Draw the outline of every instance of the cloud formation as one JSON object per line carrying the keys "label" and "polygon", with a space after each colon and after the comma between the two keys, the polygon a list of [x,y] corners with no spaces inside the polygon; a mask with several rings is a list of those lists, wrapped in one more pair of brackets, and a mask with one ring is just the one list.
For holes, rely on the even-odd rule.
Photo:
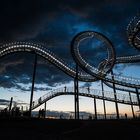
{"label": "cloud formation", "polygon": [[[139,9],[140,1],[138,0],[120,0],[116,1],[108,0],[99,1],[88,0],[84,1],[78,0],[70,0],[66,1],[50,0],[30,1],[26,0],[22,1],[10,1],[6,0],[0,3],[0,16],[1,20],[0,25],[0,42],[3,43],[14,41],[33,41],[39,43],[45,44],[45,46],[51,50],[70,64],[74,63],[70,53],[70,43],[74,36],[81,31],[92,30],[100,32],[106,35],[112,42],[114,46],[118,56],[120,56],[119,51],[123,53],[120,55],[127,55],[138,54],[138,52],[129,46],[127,40],[126,31],[126,27],[129,22],[133,16],[135,16]],[[0,86],[6,88],[18,88],[22,90],[30,90],[30,88],[26,89],[18,85],[19,83],[30,84],[32,81],[32,76],[34,59],[34,55],[26,53],[16,54],[4,57],[0,61],[0,78],[1,82]],[[36,84],[46,84],[49,86],[56,86],[59,84],[63,84],[71,81],[72,79],[43,59],[39,57],[38,62],[36,80]],[[93,55],[97,54],[99,50],[93,51],[93,54],[90,48],[85,48],[87,49],[83,49],[83,54],[85,58],[87,57],[89,62],[93,62]],[[40,90],[44,90],[44,88],[40,88]]]}

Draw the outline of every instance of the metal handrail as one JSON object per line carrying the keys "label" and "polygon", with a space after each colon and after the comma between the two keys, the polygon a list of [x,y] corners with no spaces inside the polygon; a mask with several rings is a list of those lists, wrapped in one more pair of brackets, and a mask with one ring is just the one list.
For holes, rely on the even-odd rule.
{"label": "metal handrail", "polygon": [[[33,109],[34,109],[41,105],[47,101],[57,96],[64,95],[72,95],[76,94],[74,92],[74,88],[72,87],[69,87],[65,88],[61,88],[55,89],[42,96],[38,99],[33,102],[32,110]],[[95,98],[93,97],[100,99],[105,99],[109,101],[114,101],[114,102],[116,101],[114,97],[114,93],[110,91],[105,91],[100,90],[96,89],[90,89],[90,90],[87,88],[80,87],[79,90],[79,95],[82,96],[90,97]],[[137,97],[135,95],[131,95],[132,101],[131,103],[130,98],[128,94],[124,93],[116,93],[117,95],[117,102],[121,103],[130,104],[138,105]],[[103,97],[103,92],[104,92],[104,96]]]}

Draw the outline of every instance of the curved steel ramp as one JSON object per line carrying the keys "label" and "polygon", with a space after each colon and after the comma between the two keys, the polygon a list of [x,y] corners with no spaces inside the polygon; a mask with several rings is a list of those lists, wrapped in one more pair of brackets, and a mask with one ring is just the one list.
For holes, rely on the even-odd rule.
{"label": "curved steel ramp", "polygon": [[[37,100],[35,101],[33,101],[32,108],[33,111],[35,109],[44,103],[50,100],[55,97],[63,95],[72,95],[76,94],[74,93],[74,89],[73,87],[70,87],[66,88],[61,88],[53,90],[44,95]],[[93,98],[105,100],[109,101],[114,102],[116,101],[114,97],[114,93],[109,91],[104,91],[99,90],[95,89],[90,89],[90,90],[87,88],[79,88],[79,96],[81,96]],[[137,99],[135,95],[131,95],[132,103],[130,100],[129,94],[119,93],[117,93],[117,102],[119,103],[131,105],[135,105],[137,106],[139,105]],[[103,97],[103,92],[104,92],[104,96]]]}

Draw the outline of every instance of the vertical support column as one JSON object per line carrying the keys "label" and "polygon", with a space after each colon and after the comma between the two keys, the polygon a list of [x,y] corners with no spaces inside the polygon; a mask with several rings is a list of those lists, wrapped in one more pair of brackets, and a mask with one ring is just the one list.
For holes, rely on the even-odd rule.
{"label": "vertical support column", "polygon": [[104,116],[106,120],[106,109],[104,97],[104,89],[103,84],[103,80],[101,80],[102,93],[103,98],[103,102],[104,112]]}
{"label": "vertical support column", "polygon": [[138,89],[136,88],[137,100],[138,100],[139,110],[140,108],[140,99]]}
{"label": "vertical support column", "polygon": [[44,108],[44,114],[45,112],[44,117],[45,119],[46,117],[46,103],[45,101]]}
{"label": "vertical support column", "polygon": [[94,96],[94,108],[95,116],[95,120],[97,120],[97,111],[96,102],[96,98]]}
{"label": "vertical support column", "polygon": [[74,79],[74,83],[75,97],[75,119],[79,119],[79,91],[78,78],[78,66],[76,63],[76,77]]}
{"label": "vertical support column", "polygon": [[9,111],[11,111],[13,99],[13,98],[12,96],[10,100]]}
{"label": "vertical support column", "polygon": [[[117,119],[119,119],[119,112],[117,100],[116,89],[114,82],[111,84],[113,84],[113,90],[114,94],[115,102],[116,109]],[[113,70],[111,70],[112,80],[114,81]]]}
{"label": "vertical support column", "polygon": [[75,92],[74,97],[74,102],[75,114],[75,119],[77,119],[77,100],[76,91],[77,93],[76,89],[77,85],[76,87],[76,78],[74,78],[74,94]]}
{"label": "vertical support column", "polygon": [[31,117],[32,105],[33,97],[34,89],[35,77],[36,73],[37,59],[37,54],[35,54],[34,67],[33,72],[32,85],[31,93],[30,100],[29,113],[30,118]]}
{"label": "vertical support column", "polygon": [[130,99],[132,112],[133,118],[135,118],[135,116],[133,106],[132,98],[131,97],[131,93],[129,91],[129,97]]}

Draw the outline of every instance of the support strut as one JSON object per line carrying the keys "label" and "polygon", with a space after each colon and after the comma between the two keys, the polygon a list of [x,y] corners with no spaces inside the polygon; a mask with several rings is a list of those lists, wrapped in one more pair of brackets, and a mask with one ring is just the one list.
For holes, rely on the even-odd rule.
{"label": "support strut", "polygon": [[31,117],[32,107],[33,97],[34,89],[35,77],[36,73],[37,59],[37,54],[35,54],[34,67],[33,72],[32,85],[31,93],[30,100],[29,113],[29,117]]}
{"label": "support strut", "polygon": [[9,111],[11,111],[12,107],[13,98],[12,96],[10,100]]}
{"label": "support strut", "polygon": [[94,96],[94,108],[95,116],[95,120],[97,120],[97,111],[96,102],[96,98]]}
{"label": "support strut", "polygon": [[134,110],[132,102],[131,93],[129,91],[129,96],[131,104],[132,113],[133,117],[134,120],[135,117]]}
{"label": "support strut", "polygon": [[44,114],[45,112],[44,117],[45,119],[46,117],[46,101],[44,104]]}
{"label": "support strut", "polygon": [[[118,107],[117,98],[116,88],[114,82],[112,83],[113,85],[113,90],[114,94],[115,102],[116,111],[117,119],[119,119],[119,111]],[[113,75],[113,70],[111,70],[112,80],[113,82],[114,80],[114,75],[113,77],[114,73]]]}
{"label": "support strut", "polygon": [[76,63],[76,77],[74,79],[74,83],[75,97],[74,95],[75,99],[75,119],[79,119],[79,91],[78,78],[78,66]]}
{"label": "support strut", "polygon": [[104,91],[103,80],[101,80],[102,93],[103,98],[103,102],[104,112],[104,116],[106,120],[106,109],[104,96]]}
{"label": "support strut", "polygon": [[138,100],[139,110],[140,108],[140,100],[138,88],[136,88],[137,100]]}

